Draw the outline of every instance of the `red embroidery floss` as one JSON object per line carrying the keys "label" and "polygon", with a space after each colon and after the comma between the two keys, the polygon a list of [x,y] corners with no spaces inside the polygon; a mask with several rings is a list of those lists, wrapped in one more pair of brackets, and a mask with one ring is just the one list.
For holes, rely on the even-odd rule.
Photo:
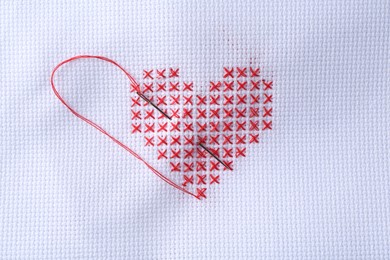
{"label": "red embroidery floss", "polygon": [[[175,188],[198,199],[205,198],[207,187],[220,183],[219,171],[233,171],[233,159],[246,157],[247,145],[259,142],[259,135],[260,131],[272,130],[272,124],[273,82],[260,79],[260,69],[251,67],[223,67],[223,79],[219,81],[209,81],[209,95],[193,93],[193,82],[180,81],[179,68],[143,69],[143,80],[140,85],[132,75],[116,62],[106,57],[87,55],[79,55],[61,62],[53,70],[51,76],[51,86],[57,98],[77,117],[94,127],[143,163],[155,174],[164,181]],[[130,91],[138,95],[131,98],[131,133],[143,135],[146,147],[154,147],[157,154],[157,160],[165,159],[169,161],[170,172],[174,174],[178,172],[182,174],[184,181],[174,182],[156,169],[133,150],[110,134],[98,124],[80,114],[65,101],[56,88],[54,82],[55,73],[61,66],[79,59],[98,59],[112,64],[121,70],[126,75],[130,82]]]}
{"label": "red embroidery floss", "polygon": [[[171,119],[166,113],[161,110],[143,94],[137,82],[131,74],[126,71],[123,67],[113,60],[102,56],[84,55],[78,55],[63,61],[56,66],[52,71],[50,80],[53,92],[66,108],[77,117],[90,125],[108,137],[121,147],[124,149],[137,159],[144,163],[151,171],[164,181],[175,188],[196,198],[204,197],[203,191],[201,194],[195,194],[178,185],[165,176],[142,158],[142,157],[126,145],[111,135],[104,129],[101,126],[85,117],[79,113],[67,103],[64,99],[59,93],[55,86],[54,81],[54,77],[57,70],[62,66],[70,62],[81,59],[97,59],[105,61],[110,63],[114,65],[120,69],[127,77],[130,81],[132,87],[136,90],[138,95],[143,99],[154,107],[166,117],[169,119]],[[160,76],[163,76],[163,72],[160,72]],[[147,74],[151,77],[153,76]]]}

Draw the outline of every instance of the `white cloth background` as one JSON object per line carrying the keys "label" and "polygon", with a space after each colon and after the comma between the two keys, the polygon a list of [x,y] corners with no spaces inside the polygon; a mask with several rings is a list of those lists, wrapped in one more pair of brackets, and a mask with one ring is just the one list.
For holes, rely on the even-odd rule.
{"label": "white cloth background", "polygon": [[[13,1],[3,0],[0,4],[0,157],[0,259],[302,259],[390,259],[390,206],[389,131],[390,127],[389,50],[390,3],[386,1],[114,1]],[[274,74],[273,130],[262,136],[260,145],[250,147],[247,157],[238,161],[234,172],[224,176],[219,186],[211,190],[207,200],[198,201],[162,182],[134,158],[97,131],[72,115],[54,96],[49,83],[50,72],[56,64],[65,59],[78,54],[102,55],[116,60],[139,80],[142,68],[177,66],[201,88],[211,79],[220,76],[222,66],[240,65],[254,59]],[[82,66],[76,77],[70,72],[63,72],[59,77],[72,83],[77,92],[72,92],[75,103],[109,118],[113,129],[123,131],[128,125],[127,102],[120,88],[129,83],[115,68],[94,61],[68,65],[69,70]],[[107,100],[99,94],[108,88],[124,100],[112,108],[100,104]],[[86,101],[77,91],[89,91],[94,98]],[[131,145],[136,151],[144,148],[139,142]],[[155,154],[151,152],[149,160],[155,160]]]}

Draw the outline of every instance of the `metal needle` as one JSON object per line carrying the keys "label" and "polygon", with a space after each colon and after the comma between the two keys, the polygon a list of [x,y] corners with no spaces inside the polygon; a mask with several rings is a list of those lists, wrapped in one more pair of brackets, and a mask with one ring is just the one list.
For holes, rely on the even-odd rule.
{"label": "metal needle", "polygon": [[155,108],[162,114],[167,118],[170,120],[171,120],[173,119],[169,116],[162,110],[149,99],[143,94],[139,92],[136,93],[140,96],[140,97],[151,105]]}
{"label": "metal needle", "polygon": [[213,153],[201,143],[198,143],[199,147],[200,146],[204,149],[212,156],[220,163],[226,167],[228,169],[233,170],[230,167],[221,160]]}

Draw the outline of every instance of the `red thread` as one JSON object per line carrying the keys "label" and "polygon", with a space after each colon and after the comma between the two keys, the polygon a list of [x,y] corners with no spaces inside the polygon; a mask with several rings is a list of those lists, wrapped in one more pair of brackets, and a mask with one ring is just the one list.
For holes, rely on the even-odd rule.
{"label": "red thread", "polygon": [[171,115],[172,119],[173,117],[180,118],[179,113],[179,109],[171,109]]}
{"label": "red thread", "polygon": [[247,95],[244,95],[240,96],[242,95],[237,95],[237,105],[242,104],[248,104],[246,103],[247,97]]}
{"label": "red thread", "polygon": [[184,157],[185,159],[189,158],[193,158],[194,149],[193,148],[191,149],[184,149],[185,154]]}
{"label": "red thread", "polygon": [[272,95],[270,95],[264,94],[265,100],[263,103],[263,104],[272,103]]}
{"label": "red thread", "polygon": [[206,118],[206,109],[202,109],[198,108],[197,111],[198,112],[197,115],[197,119],[204,118]]}
{"label": "red thread", "polygon": [[[157,160],[164,159],[172,160],[170,164],[171,172],[189,172],[206,173],[201,177],[184,175],[184,181],[180,187],[195,183],[194,178],[197,178],[198,185],[213,184],[219,184],[219,175],[214,175],[209,172],[231,170],[234,158],[246,157],[246,143],[259,143],[259,130],[272,130],[272,107],[267,103],[272,103],[272,93],[265,90],[272,90],[272,82],[257,78],[260,74],[260,68],[233,67],[224,69],[224,75],[225,81],[210,81],[210,91],[215,91],[209,95],[193,95],[193,82],[185,82],[178,80],[172,83],[173,78],[179,78],[179,68],[156,69],[143,71],[142,94],[139,83],[130,82],[130,91],[137,92],[138,96],[131,98],[131,119],[138,121],[130,124],[132,133],[144,133],[145,146],[156,146],[158,151]],[[192,195],[198,198],[205,197],[205,189],[196,189]],[[170,118],[181,118],[179,122],[167,121],[164,113],[169,114]],[[160,113],[155,114],[151,107],[142,108],[140,107],[153,105]],[[143,93],[148,92],[153,93],[149,97],[142,97]],[[171,135],[167,132],[176,133],[176,137]],[[203,118],[208,120],[205,122],[198,120]],[[167,93],[167,91],[178,91],[175,93]],[[154,119],[163,119],[163,121],[154,121]],[[214,159],[207,159],[211,154]],[[168,104],[173,107],[164,108]],[[260,90],[260,83],[264,86]],[[264,105],[260,106],[260,99]],[[240,89],[244,92],[237,93]],[[152,118],[152,122],[147,121]]]}
{"label": "red thread", "polygon": [[170,83],[170,87],[169,91],[179,91],[179,82],[173,83],[175,82],[170,82],[169,85]]}
{"label": "red thread", "polygon": [[194,162],[189,162],[191,163],[184,162],[184,172],[189,172],[193,171],[194,166]]}
{"label": "red thread", "polygon": [[233,148],[223,148],[224,153],[223,156],[224,158],[229,157],[233,157]]}
{"label": "red thread", "polygon": [[259,129],[258,125],[259,123],[258,121],[254,121],[250,120],[250,130],[253,131],[258,131]]}
{"label": "red thread", "polygon": [[132,115],[133,113],[132,120],[138,119],[141,119],[141,111],[132,110]]}
{"label": "red thread", "polygon": [[193,118],[192,115],[193,110],[191,109],[184,108],[183,111],[183,118]]}
{"label": "red thread", "polygon": [[[142,92],[136,80],[121,66],[116,62],[108,58],[100,56],[86,55],[80,55],[68,59],[61,62],[53,69],[50,80],[52,89],[56,96],[61,102],[70,112],[102,133],[108,137],[113,141],[124,149],[137,159],[144,163],[151,171],[164,181],[175,188],[194,197],[198,199],[201,197],[206,197],[204,193],[206,189],[202,190],[198,189],[196,195],[173,182],[162,174],[130,148],[110,134],[99,125],[78,113],[76,110],[71,107],[59,93],[55,86],[54,81],[54,76],[57,70],[63,65],[75,60],[82,59],[97,59],[105,61],[110,63],[114,65],[120,69],[126,75],[130,82],[130,89],[133,88],[142,94]],[[153,79],[153,78],[150,74],[150,78]],[[134,127],[133,130],[134,133]]]}
{"label": "red thread", "polygon": [[210,142],[208,142],[212,145],[213,144],[219,145],[219,140],[218,140],[220,137],[219,133],[218,135],[210,135]]}
{"label": "red thread", "polygon": [[[147,71],[148,70],[144,70],[144,77],[142,78],[146,79],[148,78],[153,79],[152,72],[153,74],[153,70]],[[80,58],[99,58],[96,56],[75,56],[77,57],[73,57],[75,58],[79,57]],[[101,60],[103,60],[107,59],[103,57],[100,58],[104,58]],[[71,59],[74,60],[76,59]],[[124,70],[123,71],[126,73]]]}
{"label": "red thread", "polygon": [[220,109],[218,108],[216,109],[210,109],[210,114],[211,112],[210,118],[217,117],[215,118],[220,118],[219,114],[221,113],[219,113]]}
{"label": "red thread", "polygon": [[170,68],[170,73],[169,77],[171,78],[175,77],[179,77],[179,68],[176,69]]}
{"label": "red thread", "polygon": [[230,82],[224,82],[224,83],[225,86],[224,91],[233,91],[233,87],[234,81]]}
{"label": "red thread", "polygon": [[233,122],[223,122],[223,129],[224,133],[226,131],[233,131],[232,128]]}
{"label": "red thread", "polygon": [[174,105],[178,105],[180,104],[180,100],[178,99],[180,99],[180,95],[175,96],[171,95],[170,98],[171,96],[171,103],[169,104]]}
{"label": "red thread", "polygon": [[170,163],[171,167],[171,171],[174,172],[178,172],[182,171],[180,169],[180,163],[174,163],[172,162]]}
{"label": "red thread", "polygon": [[180,128],[180,122],[171,122],[171,131],[170,129],[171,132],[175,131],[179,131],[180,132],[179,126]]}
{"label": "red thread", "polygon": [[200,171],[206,171],[206,162],[202,161],[197,161],[197,166],[196,170],[199,172]]}
{"label": "red thread", "polygon": [[210,132],[219,132],[219,122],[210,122]]}
{"label": "red thread", "polygon": [[132,133],[136,133],[137,132],[141,133],[141,124],[132,124],[132,129],[133,127]]}
{"label": "red thread", "polygon": [[177,137],[173,136],[171,137],[172,141],[171,139],[171,145],[176,145],[174,144],[181,145],[180,138],[180,136],[175,136]]}
{"label": "red thread", "polygon": [[251,103],[249,104],[256,104],[260,102],[260,95],[255,95],[251,94],[250,97],[251,95]]}
{"label": "red thread", "polygon": [[236,131],[241,131],[239,130],[245,131],[246,129],[246,121],[241,122],[237,121],[236,124]]}
{"label": "red thread", "polygon": [[176,158],[179,159],[181,158],[180,154],[180,150],[179,149],[175,150],[177,149],[171,149],[171,157],[169,158],[174,159]]}
{"label": "red thread", "polygon": [[152,123],[146,123],[145,125],[146,129],[145,127],[145,133],[152,132],[154,132],[154,125],[156,124]]}
{"label": "red thread", "polygon": [[247,82],[247,81],[242,82],[238,81],[237,80],[238,85],[237,90],[246,90]]}
{"label": "red thread", "polygon": [[167,140],[167,136],[163,136],[163,137],[158,136],[159,141],[158,146],[164,145],[168,145]]}
{"label": "red thread", "polygon": [[203,197],[203,198],[207,198],[206,197],[205,193],[207,189],[205,188],[197,188],[197,193],[196,197],[199,199]]}
{"label": "red thread", "polygon": [[191,184],[195,183],[192,181],[194,181],[194,177],[192,176],[183,175],[184,179],[184,181],[182,185],[185,186],[187,186],[187,184]]}
{"label": "red thread", "polygon": [[165,102],[166,96],[159,96],[158,98],[157,96],[157,101],[158,99],[157,103],[158,107],[160,105],[167,105],[166,100]]}
{"label": "red thread", "polygon": [[156,110],[152,109],[150,110],[146,110],[146,114],[145,119],[152,118],[150,119],[155,119],[154,115],[154,111]]}
{"label": "red thread", "polygon": [[252,91],[255,90],[259,90],[260,88],[260,81],[251,81],[252,86],[250,90]]}
{"label": "red thread", "polygon": [[216,95],[216,96],[211,95],[210,98],[210,104],[213,105],[219,105],[220,103],[220,95]]}
{"label": "red thread", "polygon": [[224,118],[233,117],[233,109],[225,109],[224,107],[223,111],[224,109]]}
{"label": "red thread", "polygon": [[166,69],[161,69],[163,70],[156,70],[157,74],[157,78],[166,78],[165,73]]}
{"label": "red thread", "polygon": [[162,82],[164,83],[157,83],[157,91],[166,91],[166,82]]}
{"label": "red thread", "polygon": [[233,100],[234,96],[232,95],[228,96],[230,95],[224,95],[224,100],[225,100],[223,104],[224,105],[229,105],[229,104],[233,105]]}
{"label": "red thread", "polygon": [[184,82],[184,84],[183,82],[184,86],[183,91],[193,91],[193,82],[187,83]]}
{"label": "red thread", "polygon": [[140,97],[132,97],[131,100],[132,98],[132,103],[131,107],[137,106],[141,106],[140,101]]}
{"label": "red thread", "polygon": [[250,139],[249,143],[259,143],[259,134],[250,134]]}
{"label": "red thread", "polygon": [[201,175],[197,174],[197,179],[198,177],[197,182],[198,185],[202,184],[206,184],[206,175]]}
{"label": "red thread", "polygon": [[263,121],[263,127],[262,129],[263,131],[268,129],[271,130],[272,130],[272,121],[267,121],[263,120],[262,123]]}
{"label": "red thread", "polygon": [[268,82],[267,82],[264,80],[262,80],[263,83],[265,87],[264,86],[264,90],[268,90],[268,89],[272,90],[272,86],[273,82],[272,81]]}
{"label": "red thread", "polygon": [[233,135],[223,135],[223,140],[224,138],[223,142],[223,145],[228,144],[233,144],[232,137],[233,139]]}
{"label": "red thread", "polygon": [[206,158],[207,156],[206,155],[206,151],[200,148],[197,148],[197,158]]}
{"label": "red thread", "polygon": [[210,91],[220,91],[221,83],[222,82],[210,82]]}
{"label": "red thread", "polygon": [[210,151],[214,153],[213,154],[217,156],[218,158],[219,156],[219,148],[209,148]]}
{"label": "red thread", "polygon": [[236,158],[243,157],[247,156],[245,155],[246,151],[246,148],[238,148],[237,146],[236,154]]}
{"label": "red thread", "polygon": [[193,100],[192,102],[193,96],[191,95],[189,96],[184,96],[184,105],[189,105],[187,104],[193,105]]}
{"label": "red thread", "polygon": [[191,137],[184,136],[184,140],[185,138],[184,143],[186,145],[194,145],[194,136],[189,136]]}
{"label": "red thread", "polygon": [[143,86],[144,86],[144,90],[143,93],[149,92],[147,91],[153,92],[153,83],[147,84],[148,83],[144,83]]}
{"label": "red thread", "polygon": [[263,117],[271,116],[270,117],[272,116],[271,112],[272,114],[272,107],[268,109],[265,107],[263,107],[264,112]]}
{"label": "red thread", "polygon": [[213,174],[210,174],[210,179],[211,177],[210,184],[217,183],[215,184],[220,184],[219,180],[220,176],[218,175],[214,176]]}
{"label": "red thread", "polygon": [[224,163],[225,163],[227,167],[224,167],[223,171],[224,169],[224,171],[233,169],[233,161],[224,161]]}
{"label": "red thread", "polygon": [[219,166],[220,164],[218,161],[210,160],[210,170],[213,171],[213,170],[217,171],[219,170]]}
{"label": "red thread", "polygon": [[193,124],[191,123],[184,123],[184,130],[182,131],[187,132],[185,131],[193,132]]}
{"label": "red thread", "polygon": [[159,123],[159,125],[158,123],[159,127],[157,131],[160,132],[167,132],[167,127],[168,123],[166,122],[162,123]]}
{"label": "red thread", "polygon": [[197,105],[206,105],[206,96],[201,96],[197,95],[198,100]]}
{"label": "red thread", "polygon": [[205,128],[207,128],[207,124],[205,123],[203,123],[197,122],[198,130],[198,132],[204,132],[208,130]]}
{"label": "red thread", "polygon": [[246,108],[240,109],[237,108],[235,109],[236,113],[236,118],[246,117],[247,108],[246,110]]}
{"label": "red thread", "polygon": [[158,160],[162,159],[163,158],[168,159],[167,156],[167,149],[163,150],[158,150]]}
{"label": "red thread", "polygon": [[259,77],[260,71],[260,69],[258,68],[252,68],[251,66],[250,71],[251,73],[251,77]]}
{"label": "red thread", "polygon": [[237,139],[236,143],[239,144],[246,144],[246,135],[241,135],[243,136],[237,135],[237,137],[236,135]]}
{"label": "red thread", "polygon": [[246,71],[248,69],[246,68],[245,67],[241,69],[238,67],[237,68],[237,73],[238,73],[237,77],[247,77]]}
{"label": "red thread", "polygon": [[154,146],[154,137],[152,136],[153,137],[149,137],[145,136],[146,142],[145,146]]}
{"label": "red thread", "polygon": [[233,74],[234,70],[234,68],[229,69],[225,67],[224,68],[225,73],[223,77],[226,78],[230,77],[233,78],[234,78]]}
{"label": "red thread", "polygon": [[255,117],[259,117],[259,108],[255,108],[251,107],[250,110],[250,116],[249,116],[250,118]]}

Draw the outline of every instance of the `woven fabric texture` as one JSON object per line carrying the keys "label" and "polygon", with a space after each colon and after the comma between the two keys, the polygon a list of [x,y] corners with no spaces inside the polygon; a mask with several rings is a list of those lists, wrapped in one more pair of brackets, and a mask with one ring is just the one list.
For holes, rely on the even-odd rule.
{"label": "woven fabric texture", "polygon": [[[0,259],[390,259],[390,108],[389,37],[390,1],[304,1],[237,1],[229,0],[207,1],[59,1],[18,1],[2,0],[0,4],[0,199]],[[50,86],[50,73],[58,63],[70,57],[84,54],[105,56],[117,61],[141,83],[148,83],[143,70],[179,68],[180,82],[193,82],[193,94],[210,97],[210,81],[226,82],[223,68],[235,68],[235,80],[239,81],[237,68],[246,68],[250,85],[249,67],[260,68],[260,80],[272,81],[272,131],[259,131],[259,144],[246,146],[245,157],[239,157],[237,151],[245,146],[233,145],[233,171],[220,171],[219,185],[208,178],[207,199],[198,200],[168,185],[150,171],[147,167],[105,136],[70,113],[55,96]],[[158,147],[146,146],[143,134],[131,133],[134,109],[128,79],[115,67],[102,61],[82,60],[68,64],[59,70],[55,80],[61,94],[77,110],[97,122],[162,171],[170,171],[169,160],[158,160]],[[180,183],[185,181],[179,173],[170,173]],[[212,120],[191,118],[194,124]],[[179,158],[182,172],[188,162]],[[235,95],[235,104],[219,108],[234,109],[238,99]]]}

